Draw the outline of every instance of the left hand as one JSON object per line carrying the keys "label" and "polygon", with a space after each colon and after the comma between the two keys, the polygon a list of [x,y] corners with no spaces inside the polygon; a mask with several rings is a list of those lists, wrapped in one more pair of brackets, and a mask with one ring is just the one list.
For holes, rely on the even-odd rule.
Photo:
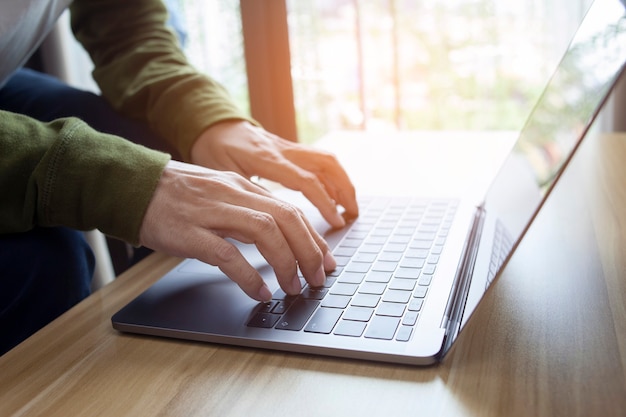
{"label": "left hand", "polygon": [[345,220],[338,212],[337,205],[343,206],[348,216],[355,217],[359,214],[354,186],[334,155],[305,145],[283,139],[245,121],[235,120],[221,122],[211,126],[201,134],[192,147],[191,152],[191,163],[219,170],[234,171],[248,178],[258,176],[279,183],[288,188],[302,192],[318,209],[323,217],[334,227],[341,227],[345,225]]}

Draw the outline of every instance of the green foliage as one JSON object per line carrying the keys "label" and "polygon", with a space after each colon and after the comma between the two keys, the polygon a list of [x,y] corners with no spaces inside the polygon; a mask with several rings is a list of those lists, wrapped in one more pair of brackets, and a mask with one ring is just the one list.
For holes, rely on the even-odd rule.
{"label": "green foliage", "polygon": [[[329,131],[346,129],[407,130],[519,130],[540,94],[591,0],[550,0],[543,2],[506,2],[493,0],[287,0],[293,80],[299,139],[304,142],[312,142]],[[224,84],[243,108],[249,108],[239,13],[239,0],[176,0],[185,12],[190,38],[187,50],[195,65]],[[555,10],[559,16],[559,25],[554,24]]]}

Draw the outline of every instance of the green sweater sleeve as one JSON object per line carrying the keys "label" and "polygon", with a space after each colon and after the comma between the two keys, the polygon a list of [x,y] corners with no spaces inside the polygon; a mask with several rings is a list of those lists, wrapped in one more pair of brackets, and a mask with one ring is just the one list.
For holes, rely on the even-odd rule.
{"label": "green sweater sleeve", "polygon": [[[82,230],[99,229],[104,233],[137,244],[142,219],[169,156],[131,143],[119,137],[98,133],[76,119],[63,119],[49,123],[41,123],[27,117],[0,111],[0,233],[24,232],[35,225],[46,226],[62,225]],[[185,160],[189,160],[190,147],[201,132],[211,125],[222,120],[239,119],[251,120],[235,106],[222,86],[192,68],[183,55],[172,32],[166,27],[167,11],[159,0],[74,0],[71,7],[72,27],[77,38],[89,53],[95,65],[94,76],[105,98],[120,112],[147,123],[178,150]]]}
{"label": "green sweater sleeve", "polygon": [[96,132],[81,121],[72,118],[62,119],[49,123],[42,123],[22,115],[0,111],[0,226],[0,233],[14,233],[27,231],[35,225],[46,226],[65,226],[81,230],[100,229],[103,233],[120,238],[134,244],[138,244],[139,229],[147,207],[169,156],[131,143],[121,138]]}
{"label": "green sweater sleeve", "polygon": [[188,161],[191,146],[203,130],[217,122],[230,119],[245,119],[255,123],[239,110],[221,85],[191,67],[180,48],[174,34],[166,26],[167,12],[160,0],[75,0],[71,6],[72,28],[76,37],[89,53],[95,65],[93,75],[105,98],[118,110],[129,116],[146,122],[179,151],[184,161]]}

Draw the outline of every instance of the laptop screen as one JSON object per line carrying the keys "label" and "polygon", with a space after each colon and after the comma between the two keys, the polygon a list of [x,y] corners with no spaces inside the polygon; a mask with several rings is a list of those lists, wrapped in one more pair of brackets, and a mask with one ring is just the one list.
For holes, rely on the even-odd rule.
{"label": "laptop screen", "polygon": [[[554,74],[551,78],[522,130],[511,154],[504,162],[499,173],[489,189],[484,202],[484,207],[488,216],[495,215],[503,224],[513,241],[517,241],[525,229],[583,137],[587,132],[621,72],[626,58],[626,19],[624,5],[618,0],[596,0],[591,6]],[[513,196],[510,190],[518,190]]]}

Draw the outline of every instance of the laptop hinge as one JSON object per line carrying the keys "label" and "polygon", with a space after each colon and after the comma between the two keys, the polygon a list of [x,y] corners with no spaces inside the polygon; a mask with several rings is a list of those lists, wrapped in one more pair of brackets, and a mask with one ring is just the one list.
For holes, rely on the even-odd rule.
{"label": "laptop hinge", "polygon": [[442,325],[446,330],[446,336],[442,352],[442,357],[447,352],[458,334],[468,295],[481,237],[485,215],[485,209],[480,205],[477,209],[470,227],[469,236],[465,243],[462,258],[456,273],[451,294],[448,301]]}

